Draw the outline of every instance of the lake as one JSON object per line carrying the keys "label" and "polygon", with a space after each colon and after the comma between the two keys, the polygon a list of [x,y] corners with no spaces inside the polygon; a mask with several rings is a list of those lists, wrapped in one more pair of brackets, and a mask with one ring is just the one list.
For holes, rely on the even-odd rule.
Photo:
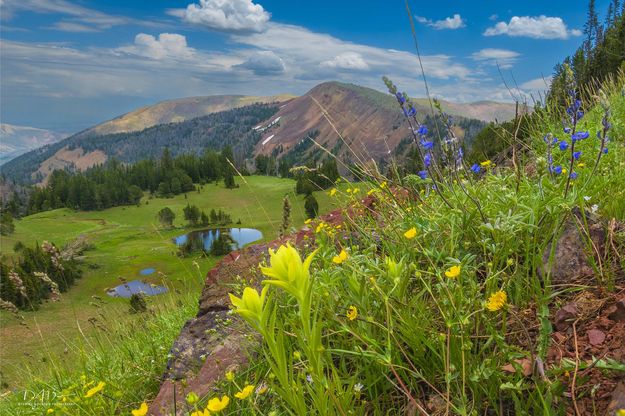
{"label": "lake", "polygon": [[151,296],[167,292],[167,287],[155,285],[138,280],[133,280],[121,285],[115,287],[107,291],[108,296],[117,297],[130,298],[134,294],[142,293],[148,296]]}
{"label": "lake", "polygon": [[193,246],[201,246],[208,252],[212,246],[214,241],[223,233],[228,234],[233,242],[233,249],[239,249],[250,243],[260,240],[263,236],[259,230],[248,228],[222,228],[218,229],[210,229],[193,231],[189,233],[176,237],[173,240],[177,246],[182,246],[190,243]]}

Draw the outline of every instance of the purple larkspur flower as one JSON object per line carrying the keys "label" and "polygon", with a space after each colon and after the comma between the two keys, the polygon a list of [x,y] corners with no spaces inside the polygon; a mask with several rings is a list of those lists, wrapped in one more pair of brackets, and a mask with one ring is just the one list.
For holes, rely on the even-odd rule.
{"label": "purple larkspur flower", "polygon": [[568,147],[569,146],[567,142],[565,141],[561,141],[559,144],[559,148],[561,151],[565,151]]}

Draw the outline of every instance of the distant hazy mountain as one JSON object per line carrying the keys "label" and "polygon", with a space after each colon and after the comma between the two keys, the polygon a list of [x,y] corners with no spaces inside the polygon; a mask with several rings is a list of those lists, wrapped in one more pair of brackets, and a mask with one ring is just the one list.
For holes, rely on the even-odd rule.
{"label": "distant hazy mountain", "polygon": [[[273,154],[280,158],[288,155],[291,160],[302,161],[309,157],[317,157],[319,150],[309,146],[311,142],[298,146],[306,136],[313,131],[319,144],[350,161],[375,159],[379,160],[388,159],[399,145],[403,150],[408,142],[409,130],[393,96],[369,88],[337,82],[325,82],[299,97],[283,95],[269,97],[225,96],[193,97],[166,101],[131,112],[83,131],[55,144],[42,147],[25,154],[2,167],[2,172],[10,178],[22,181],[45,181],[48,175],[56,169],[83,170],[114,157],[124,162],[132,162],[159,154],[166,145],[174,154],[199,152],[206,148],[220,149],[225,142],[240,150],[238,157],[252,157],[259,154]],[[460,104],[442,101],[442,108],[454,116],[457,136],[470,138],[489,121],[504,121],[514,117],[514,105],[491,102]],[[258,119],[258,114],[263,114],[262,105],[247,111],[246,119],[237,119],[237,113],[229,111],[254,103],[272,103],[274,109],[266,120]],[[431,111],[428,101],[418,98],[415,102],[421,118],[425,118]],[[240,129],[255,118],[259,122],[246,132]],[[223,132],[221,141],[215,131]],[[345,141],[339,139],[339,132]]]}
{"label": "distant hazy mountain", "polygon": [[68,135],[47,130],[30,127],[14,125],[3,123],[0,126],[0,165],[1,165],[27,152],[45,145],[57,142]]}

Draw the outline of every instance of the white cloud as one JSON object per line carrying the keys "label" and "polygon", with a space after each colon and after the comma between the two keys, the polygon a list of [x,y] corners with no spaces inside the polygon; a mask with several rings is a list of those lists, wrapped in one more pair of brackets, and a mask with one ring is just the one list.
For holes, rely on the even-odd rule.
{"label": "white cloud", "polygon": [[540,90],[544,91],[549,89],[552,81],[552,77],[550,76],[545,78],[538,78],[527,81],[521,84],[520,87],[525,90]]}
{"label": "white cloud", "polygon": [[83,33],[88,32],[98,32],[99,29],[79,23],[75,22],[67,21],[59,21],[54,24],[51,28],[62,31],[67,32]]}
{"label": "white cloud", "polygon": [[434,21],[430,19],[420,16],[415,16],[415,19],[420,23],[425,24],[438,30],[448,29],[453,30],[465,27],[466,25],[460,14],[455,14],[451,17],[448,17],[442,20]]}
{"label": "white cloud", "polygon": [[99,31],[109,29],[114,26],[134,24],[153,27],[162,26],[162,24],[147,21],[143,21],[129,17],[112,15],[92,9],[64,0],[4,0],[2,13],[4,18],[10,18],[17,12],[21,12],[25,11],[42,14],[61,14],[69,17],[55,24],[52,28],[63,31],[76,32]]}
{"label": "white cloud", "polygon": [[502,49],[489,48],[485,48],[472,54],[471,56],[473,60],[489,64],[498,65],[502,68],[506,69],[512,67],[512,64],[516,61],[520,54],[514,51]]}
{"label": "white cloud", "polygon": [[358,53],[352,52],[345,52],[340,54],[329,60],[325,61],[320,64],[321,67],[334,68],[344,69],[351,70],[369,70],[369,65],[365,61],[362,56]]}
{"label": "white cloud", "polygon": [[193,57],[195,53],[194,49],[187,46],[186,37],[180,34],[168,33],[161,33],[158,37],[158,39],[151,35],[143,33],[135,35],[134,45],[118,48],[119,51],[127,53],[146,57],[157,60],[166,59],[189,59]]}
{"label": "white cloud", "polygon": [[490,36],[505,35],[515,37],[527,37],[537,39],[567,39],[571,36],[577,36],[582,35],[580,31],[576,29],[569,30],[563,20],[559,17],[549,17],[542,15],[537,17],[527,16],[513,16],[508,23],[504,22],[498,22],[494,26],[487,29],[484,33],[485,36]]}
{"label": "white cloud", "polygon": [[252,0],[200,0],[199,4],[192,3],[188,5],[186,9],[177,9],[169,10],[168,13],[175,16],[183,18],[186,22],[203,26],[213,30],[229,32],[259,32],[263,31],[271,16],[260,4],[254,4]]}
{"label": "white cloud", "polygon": [[241,68],[251,70],[254,74],[262,76],[265,75],[278,75],[285,72],[285,66],[283,60],[272,51],[259,51],[254,53],[250,56],[242,63],[234,66],[236,68]]}
{"label": "white cloud", "polygon": [[493,21],[497,20],[499,16],[496,14],[492,14],[489,18],[489,20]]}

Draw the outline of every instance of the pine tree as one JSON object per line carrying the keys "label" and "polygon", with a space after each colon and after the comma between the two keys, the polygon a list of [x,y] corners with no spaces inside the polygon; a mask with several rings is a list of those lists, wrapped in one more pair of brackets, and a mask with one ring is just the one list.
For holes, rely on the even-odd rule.
{"label": "pine tree", "polygon": [[288,197],[289,196],[285,196],[283,202],[283,210],[282,223],[280,229],[280,238],[284,237],[290,225],[290,221],[291,207]]}
{"label": "pine tree", "polygon": [[306,196],[305,201],[305,209],[307,216],[307,218],[312,219],[318,216],[318,203],[315,197],[311,194],[310,194]]}

